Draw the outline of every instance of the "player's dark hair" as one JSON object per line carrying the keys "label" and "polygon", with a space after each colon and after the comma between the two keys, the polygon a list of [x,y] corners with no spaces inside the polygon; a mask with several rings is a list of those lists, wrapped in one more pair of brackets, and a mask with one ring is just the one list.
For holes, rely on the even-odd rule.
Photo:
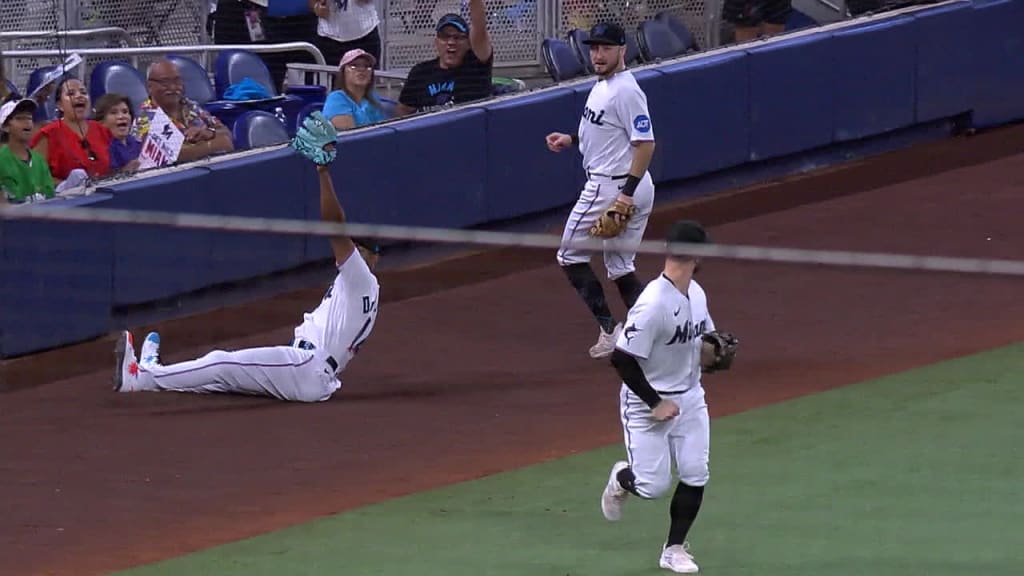
{"label": "player's dark hair", "polygon": [[[702,225],[695,221],[689,220],[680,220],[673,224],[668,233],[665,241],[669,244],[687,243],[694,244],[702,244],[711,242],[710,237]],[[690,260],[695,259],[690,256],[673,256],[681,259]]]}

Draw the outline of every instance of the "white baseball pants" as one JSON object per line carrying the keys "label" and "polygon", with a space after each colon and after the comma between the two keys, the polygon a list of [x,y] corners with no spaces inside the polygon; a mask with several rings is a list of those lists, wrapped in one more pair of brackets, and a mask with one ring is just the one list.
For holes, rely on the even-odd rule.
{"label": "white baseball pants", "polygon": [[269,396],[282,400],[304,402],[326,401],[342,385],[318,350],[308,350],[287,346],[276,346],[227,351],[215,350],[198,359],[170,365],[151,365],[139,368],[140,383],[144,388],[157,390],[198,393],[230,393]]}
{"label": "white baseball pants", "polygon": [[[563,248],[557,252],[557,262],[562,266],[580,263],[590,263],[590,252],[565,246],[571,242],[589,238],[589,230],[605,210],[613,204],[625,182],[625,178],[614,178],[594,175],[590,175],[566,223],[562,237]],[[613,280],[635,271],[635,252],[628,249],[629,245],[638,246],[642,240],[653,205],[654,197],[654,186],[650,174],[646,173],[638,185],[633,197],[637,211],[628,223],[627,227],[614,241],[627,244],[625,250],[604,250],[604,263],[608,277]]]}
{"label": "white baseball pants", "polygon": [[620,411],[629,463],[635,477],[635,486],[639,495],[645,498],[659,498],[674,488],[672,464],[674,460],[677,475],[680,481],[691,486],[703,486],[709,481],[709,459],[710,437],[709,415],[702,387],[698,386],[682,394],[666,396],[680,406],[680,414],[672,420],[660,422],[652,418],[650,407],[623,384],[620,394]]}

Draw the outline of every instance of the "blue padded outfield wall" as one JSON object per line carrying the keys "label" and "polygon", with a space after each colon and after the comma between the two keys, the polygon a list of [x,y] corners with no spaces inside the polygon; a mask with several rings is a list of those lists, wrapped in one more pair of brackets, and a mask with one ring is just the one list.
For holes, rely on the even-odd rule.
{"label": "blue padded outfield wall", "polygon": [[[871,18],[667,62],[634,71],[648,98],[659,146],[650,172],[661,184],[817,150],[949,118],[966,116],[975,127],[995,126],[1024,118],[1024,0],[964,0]],[[492,102],[343,134],[333,175],[352,222],[427,226],[468,227],[569,206],[584,181],[578,153],[551,154],[543,143],[547,132],[574,130],[593,80],[583,80]],[[329,258],[328,243],[318,238],[206,232],[131,225],[106,226],[26,221],[2,222],[3,307],[0,311],[0,356],[11,357],[101,336],[112,330],[115,309],[173,297],[224,282],[241,281]],[[52,207],[79,206],[286,218],[319,219],[317,179],[311,166],[287,149],[276,149],[112,184],[87,197],[53,201]]]}

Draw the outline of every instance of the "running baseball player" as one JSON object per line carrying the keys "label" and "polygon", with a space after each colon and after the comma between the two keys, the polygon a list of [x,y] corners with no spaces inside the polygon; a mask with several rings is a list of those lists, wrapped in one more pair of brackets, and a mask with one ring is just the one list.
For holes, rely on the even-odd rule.
{"label": "running baseball player", "polygon": [[611,313],[601,284],[590,265],[590,254],[571,246],[572,242],[589,234],[596,238],[616,239],[618,246],[604,248],[604,264],[608,277],[614,281],[627,308],[632,307],[643,288],[634,268],[635,252],[630,249],[641,242],[654,201],[654,187],[648,169],[655,147],[654,134],[646,96],[624,64],[626,37],[624,30],[615,23],[599,23],[591,29],[588,40],[590,56],[599,79],[589,94],[576,135],[553,132],[546,137],[547,147],[554,152],[560,152],[575,144],[579,146],[587,176],[587,181],[566,223],[557,260],[572,285],[590,310],[600,327],[599,338],[589,351],[591,357],[597,359],[610,357],[622,327]]}
{"label": "running baseball player", "polygon": [[[630,494],[646,499],[660,498],[672,488],[673,473],[670,467],[674,461],[678,478],[670,505],[670,528],[659,561],[660,567],[679,573],[697,573],[698,567],[689,553],[686,538],[701,506],[705,486],[709,478],[709,417],[700,373],[729,369],[739,343],[731,334],[717,331],[708,310],[706,294],[692,277],[698,265],[696,258],[668,256],[661,276],[648,284],[628,314],[611,360],[623,383],[620,393],[620,411],[628,459],[614,464],[601,499],[602,513],[610,521],[620,521],[624,502]],[[691,221],[682,221],[675,224],[668,234],[669,243],[704,243],[709,239],[701,225]]]}
{"label": "running baseball player", "polygon": [[[141,361],[136,361],[132,334],[126,330],[117,342],[114,390],[122,392],[149,391],[169,391],[203,393],[232,393],[270,396],[285,401],[314,402],[328,400],[342,385],[339,376],[369,337],[374,327],[378,310],[379,283],[372,271],[377,262],[377,251],[346,237],[335,237],[330,239],[338,272],[319,305],[310,313],[304,314],[303,322],[295,329],[293,342],[287,346],[274,346],[231,351],[215,350],[198,359],[171,365],[162,365],[159,358],[161,341],[157,333],[148,334],[141,348]],[[321,217],[324,221],[343,223],[347,220],[334,189],[328,166],[336,157],[335,140],[336,132],[330,122],[318,112],[307,118],[293,141],[295,150],[315,162],[319,176]]]}

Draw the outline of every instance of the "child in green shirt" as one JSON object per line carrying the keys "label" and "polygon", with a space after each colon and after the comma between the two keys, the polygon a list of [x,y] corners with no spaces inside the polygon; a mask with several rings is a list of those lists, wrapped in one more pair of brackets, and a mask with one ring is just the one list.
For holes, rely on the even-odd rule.
{"label": "child in green shirt", "polygon": [[27,99],[9,101],[0,106],[0,174],[0,202],[4,201],[18,203],[40,199],[54,198],[55,192],[55,184],[46,161],[42,156],[28,147],[33,129],[33,114],[37,107],[35,101]]}

